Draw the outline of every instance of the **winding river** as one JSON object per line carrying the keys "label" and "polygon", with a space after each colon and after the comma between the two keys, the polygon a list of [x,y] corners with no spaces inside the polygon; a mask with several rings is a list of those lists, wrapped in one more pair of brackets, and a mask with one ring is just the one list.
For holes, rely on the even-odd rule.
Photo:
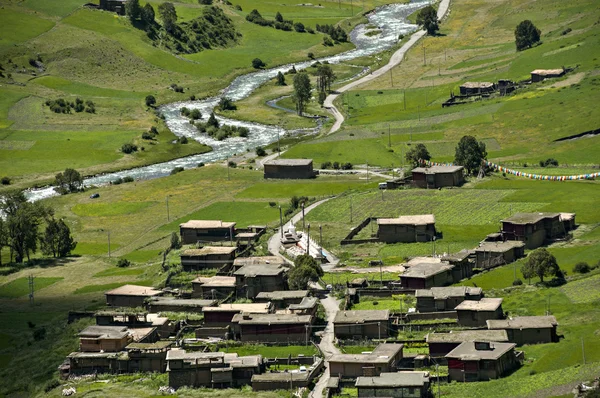
{"label": "winding river", "polygon": [[[264,83],[276,77],[279,72],[286,72],[294,65],[297,70],[306,69],[316,61],[309,61],[284,65],[239,76],[218,96],[199,101],[187,101],[168,104],[160,107],[168,127],[176,136],[185,136],[212,147],[210,152],[118,172],[103,174],[84,179],[84,186],[104,185],[120,177],[130,176],[138,180],[157,178],[169,175],[174,167],[195,168],[198,164],[218,161],[276,141],[279,136],[301,134],[317,134],[318,128],[299,130],[285,130],[281,127],[218,117],[219,123],[246,127],[250,130],[248,138],[236,137],[218,141],[199,131],[180,113],[180,108],[199,109],[204,116],[209,115],[218,103],[221,97],[227,97],[235,101],[245,98]],[[334,64],[379,53],[393,47],[398,41],[399,35],[406,35],[416,30],[417,26],[408,22],[406,17],[415,11],[429,4],[428,0],[419,0],[404,4],[392,4],[379,7],[367,16],[370,25],[376,26],[382,33],[372,36],[367,35],[368,30],[366,25],[359,25],[349,35],[355,49],[335,55],[318,59],[321,62],[327,61]],[[24,192],[30,201],[34,201],[56,195],[53,187],[36,188]]]}

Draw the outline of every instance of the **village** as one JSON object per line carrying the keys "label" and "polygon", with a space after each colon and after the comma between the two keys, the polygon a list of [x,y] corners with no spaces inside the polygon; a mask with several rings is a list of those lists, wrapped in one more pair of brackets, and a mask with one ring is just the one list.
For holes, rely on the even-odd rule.
{"label": "village", "polygon": [[[526,358],[520,346],[534,344],[552,344],[560,341],[559,320],[548,313],[511,317],[502,308],[503,299],[491,296],[481,288],[451,285],[491,269],[514,262],[531,250],[564,238],[576,228],[575,213],[519,213],[500,221],[501,229],[482,238],[480,246],[432,257],[417,257],[402,265],[405,269],[398,280],[372,285],[364,278],[349,280],[343,285],[324,284],[321,280],[304,280],[301,290],[290,290],[292,270],[308,259],[319,269],[335,257],[305,234],[304,209],[297,228],[291,223],[280,226],[271,239],[278,250],[267,256],[252,256],[253,244],[268,230],[264,225],[237,229],[235,221],[209,220],[190,220],[180,225],[180,261],[184,271],[201,273],[209,268],[217,271],[213,277],[199,276],[192,281],[192,290],[126,285],[105,292],[106,308],[93,312],[74,312],[69,315],[70,320],[92,317],[96,323],[79,332],[79,351],[70,353],[59,369],[62,379],[87,375],[147,372],[168,373],[169,388],[174,390],[182,387],[237,388],[250,385],[254,391],[307,389],[328,397],[342,393],[345,387],[357,388],[359,397],[431,397],[440,383],[483,381],[502,378],[517,370]],[[378,229],[370,240],[388,243],[433,242],[440,236],[433,213],[374,219]],[[465,182],[463,166],[424,166],[413,169],[412,176],[401,181],[418,189],[455,189]],[[310,345],[318,349],[313,356],[270,357],[263,355],[242,355],[221,351],[228,344],[259,344],[267,346]],[[310,160],[292,159],[265,162],[264,178],[292,179],[317,177]],[[391,297],[410,296],[414,306],[371,310],[352,310],[365,297]],[[339,348],[357,342],[374,346],[372,350],[345,354]],[[423,339],[400,338],[398,333],[407,330],[426,331]],[[354,244],[352,238],[360,228],[356,228],[341,243]],[[423,346],[427,353],[417,353],[404,347]]]}

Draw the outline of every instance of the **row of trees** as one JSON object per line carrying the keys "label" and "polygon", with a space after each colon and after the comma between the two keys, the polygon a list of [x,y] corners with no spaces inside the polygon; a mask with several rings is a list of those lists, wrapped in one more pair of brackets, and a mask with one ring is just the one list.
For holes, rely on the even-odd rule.
{"label": "row of trees", "polygon": [[0,196],[0,211],[3,215],[0,219],[0,251],[5,247],[9,247],[11,260],[21,264],[25,259],[30,260],[30,256],[41,249],[43,254],[55,257],[63,257],[69,255],[77,245],[72,236],[69,228],[62,219],[56,220],[52,209],[38,202],[30,203],[21,191],[15,193],[6,193]]}
{"label": "row of trees", "polygon": [[[304,72],[295,74],[293,82],[294,92],[292,97],[296,105],[296,108],[298,115],[302,116],[305,110],[307,105],[312,97],[312,86],[309,75]],[[319,93],[318,98],[320,104],[323,105],[328,92],[330,92],[331,84],[335,81],[336,77],[331,66],[322,64],[317,67],[316,73],[317,79],[317,89]],[[285,85],[283,74],[279,73],[277,79],[277,85]]]}

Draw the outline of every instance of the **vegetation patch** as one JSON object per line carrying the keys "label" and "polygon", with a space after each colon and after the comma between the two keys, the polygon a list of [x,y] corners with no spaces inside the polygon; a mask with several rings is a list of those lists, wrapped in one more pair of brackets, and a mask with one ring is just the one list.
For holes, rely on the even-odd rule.
{"label": "vegetation patch", "polygon": [[141,281],[133,280],[135,281],[124,282],[120,282],[98,285],[88,285],[81,288],[76,289],[73,293],[74,295],[108,291],[127,284],[139,285],[144,286],[152,286],[154,281],[148,280],[139,280]]}
{"label": "vegetation patch", "polygon": [[[15,298],[23,296],[29,294],[29,278],[22,277],[0,286],[0,297],[11,298]],[[34,287],[36,292],[42,289],[60,281],[64,279],[63,277],[34,277]]]}
{"label": "vegetation patch", "polygon": [[118,203],[100,203],[78,204],[72,207],[72,212],[77,215],[83,217],[105,217],[123,215],[141,211],[156,203],[154,202],[122,202]]}
{"label": "vegetation patch", "polygon": [[560,288],[573,303],[591,303],[600,299],[600,289],[597,287],[600,286],[600,274],[598,274],[587,278],[568,283]]}
{"label": "vegetation patch", "polygon": [[132,269],[114,268],[110,268],[99,272],[93,275],[93,277],[101,277],[124,276],[135,276],[140,275],[144,273],[144,269],[136,269],[134,268]]}

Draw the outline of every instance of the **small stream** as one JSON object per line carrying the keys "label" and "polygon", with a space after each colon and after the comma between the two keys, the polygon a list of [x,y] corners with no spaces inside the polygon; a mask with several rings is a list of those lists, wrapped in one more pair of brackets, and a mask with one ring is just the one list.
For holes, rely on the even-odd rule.
{"label": "small stream", "polygon": [[[120,177],[130,176],[137,180],[157,178],[167,176],[175,167],[194,168],[200,163],[220,161],[236,154],[241,154],[258,146],[264,146],[276,141],[280,135],[317,134],[321,125],[311,129],[287,130],[277,126],[249,122],[216,116],[221,124],[247,127],[250,132],[247,138],[235,137],[220,141],[214,139],[204,133],[200,133],[180,112],[181,107],[200,110],[205,120],[218,103],[221,97],[227,97],[235,101],[245,98],[264,83],[276,77],[279,72],[285,73],[294,65],[297,71],[310,67],[316,60],[311,60],[298,63],[284,65],[270,69],[262,70],[239,76],[218,96],[199,101],[186,101],[167,104],[159,107],[169,128],[176,136],[185,136],[212,147],[212,152],[176,159],[166,162],[86,178],[83,183],[87,187],[107,184]],[[399,35],[406,35],[416,30],[417,26],[409,23],[405,18],[415,11],[429,4],[429,0],[420,0],[405,4],[392,4],[379,7],[367,17],[371,25],[375,25],[381,30],[381,34],[374,36],[366,36],[366,25],[359,25],[349,35],[351,41],[357,48],[335,55],[317,59],[321,62],[327,61],[334,64],[379,53],[391,48],[397,43]],[[43,188],[26,190],[25,194],[29,200],[34,201],[57,195],[52,186]]]}

